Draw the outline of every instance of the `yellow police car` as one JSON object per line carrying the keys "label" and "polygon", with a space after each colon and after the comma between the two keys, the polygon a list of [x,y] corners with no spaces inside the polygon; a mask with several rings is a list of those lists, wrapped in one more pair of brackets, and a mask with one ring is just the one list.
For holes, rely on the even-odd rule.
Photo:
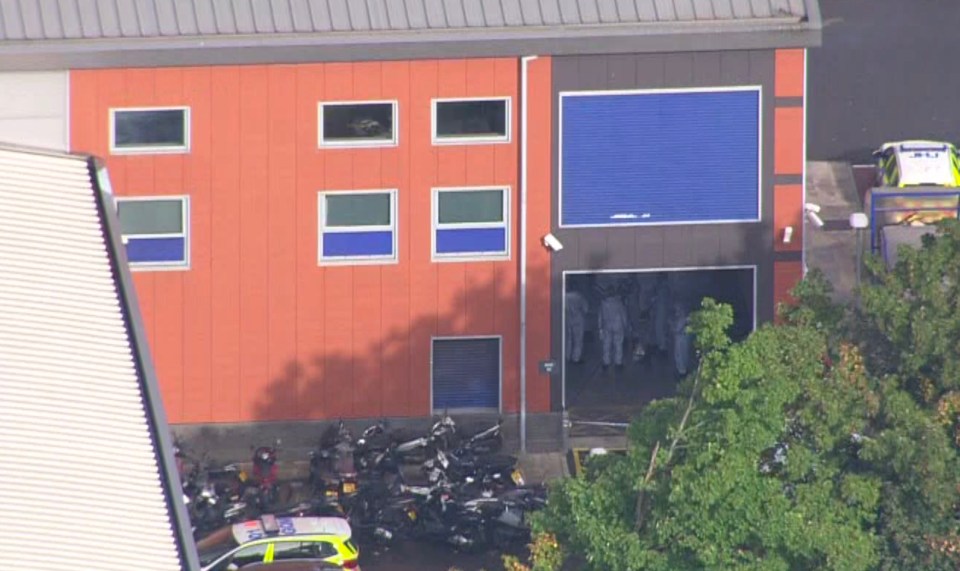
{"label": "yellow police car", "polygon": [[198,541],[197,545],[202,571],[235,571],[252,564],[268,565],[280,561],[309,559],[326,562],[351,571],[359,571],[359,550],[351,540],[352,532],[347,519],[336,517],[276,517],[264,514],[260,519],[243,522],[224,527]]}
{"label": "yellow police car", "polygon": [[908,140],[885,143],[873,153],[877,161],[877,185],[887,187],[931,186],[952,187],[960,187],[960,157],[956,148],[952,143],[926,140]]}

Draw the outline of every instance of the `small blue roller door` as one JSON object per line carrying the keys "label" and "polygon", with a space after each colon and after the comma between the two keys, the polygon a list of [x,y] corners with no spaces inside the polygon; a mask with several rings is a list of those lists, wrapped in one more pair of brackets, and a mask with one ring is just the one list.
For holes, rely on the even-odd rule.
{"label": "small blue roller door", "polygon": [[433,410],[460,409],[499,409],[500,399],[500,340],[496,338],[483,338],[479,339],[438,339],[433,341],[432,369],[433,391]]}
{"label": "small blue roller door", "polygon": [[757,89],[729,91],[636,93],[603,95],[563,95],[562,100],[561,191],[561,225],[592,225],[691,223],[717,221],[753,221],[759,219],[759,172],[760,156],[759,115],[760,95]]}

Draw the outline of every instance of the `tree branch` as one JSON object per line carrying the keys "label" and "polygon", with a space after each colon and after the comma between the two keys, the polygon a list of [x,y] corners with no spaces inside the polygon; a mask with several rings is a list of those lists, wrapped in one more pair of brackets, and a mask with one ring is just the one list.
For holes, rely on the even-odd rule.
{"label": "tree branch", "polygon": [[[694,384],[685,410],[670,446],[664,465],[669,466],[682,438],[695,402],[702,372],[703,358],[698,364],[694,379]],[[648,468],[639,490],[635,510],[635,531],[640,533],[645,523],[645,512],[646,488],[656,472],[656,460],[660,447],[659,439],[654,447]]]}
{"label": "tree branch", "polygon": [[638,494],[635,509],[635,529],[638,533],[642,528],[644,524],[645,514],[644,506],[646,486],[652,478],[656,467],[656,460],[660,447],[660,441],[658,440],[653,449],[647,471]]}

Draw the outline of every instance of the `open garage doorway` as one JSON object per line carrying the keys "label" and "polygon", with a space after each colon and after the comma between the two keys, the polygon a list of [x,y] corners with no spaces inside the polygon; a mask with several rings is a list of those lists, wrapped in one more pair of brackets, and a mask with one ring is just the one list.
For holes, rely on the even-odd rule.
{"label": "open garage doorway", "polygon": [[[564,272],[563,351],[563,408],[570,411],[571,418],[630,418],[649,401],[675,394],[679,379],[696,369],[693,338],[680,332],[689,313],[699,308],[703,298],[709,297],[733,307],[735,321],[729,332],[734,340],[742,340],[756,328],[756,267],[734,267]],[[578,338],[578,321],[582,318],[582,344]]]}

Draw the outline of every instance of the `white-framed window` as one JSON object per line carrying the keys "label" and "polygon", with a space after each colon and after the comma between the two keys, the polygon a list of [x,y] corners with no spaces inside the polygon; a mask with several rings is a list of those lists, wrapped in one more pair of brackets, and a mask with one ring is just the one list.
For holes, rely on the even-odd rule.
{"label": "white-framed window", "polygon": [[397,235],[396,190],[361,190],[357,191],[322,191],[318,193],[318,261],[320,265],[339,264],[383,263],[397,261]]}
{"label": "white-framed window", "polygon": [[136,154],[181,153],[188,152],[190,148],[190,107],[140,107],[138,108],[111,108],[109,114],[110,153],[115,154]]}
{"label": "white-framed window", "polygon": [[458,261],[475,260],[508,259],[510,255],[509,187],[489,187],[433,188],[432,213],[432,254],[435,261],[453,260]]}
{"label": "white-framed window", "polygon": [[433,337],[431,341],[431,406],[434,411],[456,410],[461,412],[501,410],[501,403],[503,357],[502,352],[502,337],[497,335],[480,335],[482,336]]}
{"label": "white-framed window", "polygon": [[318,107],[318,147],[371,147],[394,146],[398,143],[397,101],[349,101],[347,102],[319,102]]}
{"label": "white-framed window", "polygon": [[432,100],[432,140],[434,145],[457,144],[504,143],[510,141],[511,101],[509,97],[437,99]]}
{"label": "white-framed window", "polygon": [[148,196],[146,197],[117,197],[116,202],[122,237],[130,267],[135,270],[188,269],[190,261],[189,226],[189,196]]}

